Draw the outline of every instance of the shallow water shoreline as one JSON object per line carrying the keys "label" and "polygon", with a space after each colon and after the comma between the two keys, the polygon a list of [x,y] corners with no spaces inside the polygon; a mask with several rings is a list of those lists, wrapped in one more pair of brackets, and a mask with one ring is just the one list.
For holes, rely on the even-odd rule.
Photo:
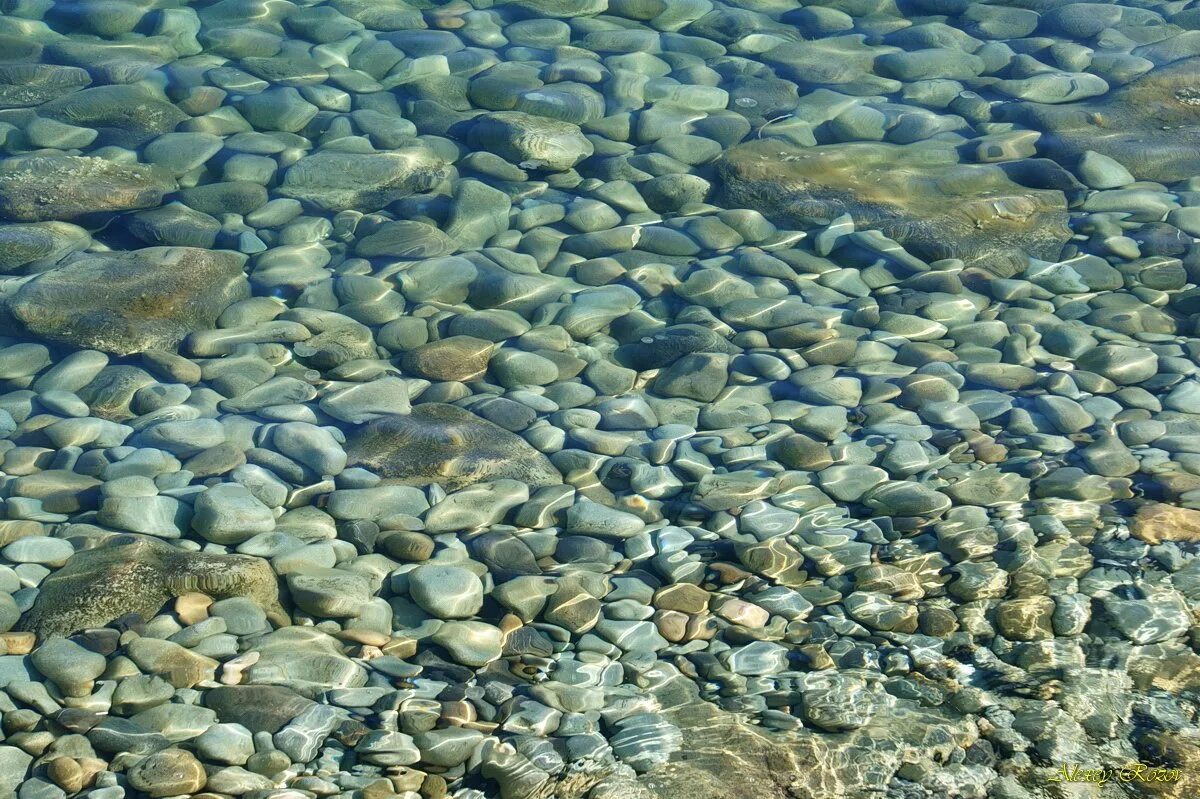
{"label": "shallow water shoreline", "polygon": [[9,0],[0,14],[0,799],[391,799],[694,799],[1188,797],[1200,789],[1200,330],[1200,8],[1189,2],[1066,3],[1055,0],[383,0]]}

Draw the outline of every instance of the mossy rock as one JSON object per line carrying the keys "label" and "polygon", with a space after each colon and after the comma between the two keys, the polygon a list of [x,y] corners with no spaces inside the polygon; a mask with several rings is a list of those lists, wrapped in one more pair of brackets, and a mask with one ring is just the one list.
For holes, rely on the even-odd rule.
{"label": "mossy rock", "polygon": [[724,199],[730,207],[754,208],[785,223],[803,227],[827,224],[843,214],[850,214],[858,230],[877,229],[926,261],[955,258],[1005,278],[1026,267],[1029,257],[1056,261],[1069,237],[1066,195],[1058,190],[1028,188],[1013,181],[1002,167],[959,163],[954,150],[938,145],[898,145],[879,143],[853,143],[799,149],[778,141],[764,140],[733,148],[719,163]]}

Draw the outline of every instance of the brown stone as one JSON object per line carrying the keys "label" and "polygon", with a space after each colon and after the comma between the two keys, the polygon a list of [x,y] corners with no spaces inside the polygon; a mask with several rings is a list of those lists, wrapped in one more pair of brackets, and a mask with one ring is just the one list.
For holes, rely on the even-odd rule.
{"label": "brown stone", "polygon": [[453,336],[426,344],[404,353],[401,357],[401,366],[405,371],[427,379],[441,381],[469,381],[478,379],[484,375],[494,347],[492,342],[468,336]]}
{"label": "brown stone", "polygon": [[660,635],[667,640],[673,643],[685,640],[689,618],[686,614],[671,610],[659,610],[653,615],[652,619]]}
{"label": "brown stone", "polygon": [[57,757],[49,762],[46,767],[46,774],[54,784],[60,787],[68,794],[72,794],[82,790],[84,783],[84,771],[77,761],[69,757]]}
{"label": "brown stone", "polygon": [[1200,511],[1161,503],[1149,503],[1138,509],[1131,526],[1131,532],[1133,536],[1152,545],[1166,541],[1181,542],[1193,542],[1200,541]]}
{"label": "brown stone", "polygon": [[659,609],[677,611],[687,614],[701,613],[707,610],[710,596],[708,592],[696,585],[685,583],[679,583],[666,586],[657,590],[652,599],[652,604]]}
{"label": "brown stone", "polygon": [[25,632],[8,632],[0,635],[0,640],[3,640],[6,649],[6,653],[10,655],[22,655],[29,654],[33,649],[36,641],[36,637],[33,633]]}
{"label": "brown stone", "polygon": [[1019,641],[1033,641],[1053,638],[1052,618],[1055,608],[1054,600],[1047,596],[1033,596],[1026,598],[1002,601],[997,608],[996,621],[1000,631],[1007,639]]}

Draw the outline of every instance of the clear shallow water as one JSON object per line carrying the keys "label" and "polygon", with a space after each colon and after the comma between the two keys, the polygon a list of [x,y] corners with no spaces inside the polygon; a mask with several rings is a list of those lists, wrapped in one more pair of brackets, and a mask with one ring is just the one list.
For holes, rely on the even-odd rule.
{"label": "clear shallow water", "polygon": [[149,796],[560,797],[1057,796],[1104,780],[1094,795],[1191,796],[1195,790],[1200,413],[1195,326],[1200,11],[1187,3],[743,2],[608,0],[431,3],[149,2],[6,2],[0,14],[0,428],[2,432],[0,796]]}

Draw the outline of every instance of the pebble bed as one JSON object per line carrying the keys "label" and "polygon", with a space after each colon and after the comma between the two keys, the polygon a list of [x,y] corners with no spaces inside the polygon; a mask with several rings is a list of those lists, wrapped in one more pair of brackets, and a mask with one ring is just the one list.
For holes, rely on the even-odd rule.
{"label": "pebble bed", "polygon": [[[1195,797],[1200,792],[1200,73],[1200,3],[1069,3],[1056,0],[447,0],[6,0],[0,21],[0,799],[323,799],[679,799]],[[1064,767],[1113,768],[1135,761],[1180,771],[1176,781],[1097,788],[1049,781]]]}

